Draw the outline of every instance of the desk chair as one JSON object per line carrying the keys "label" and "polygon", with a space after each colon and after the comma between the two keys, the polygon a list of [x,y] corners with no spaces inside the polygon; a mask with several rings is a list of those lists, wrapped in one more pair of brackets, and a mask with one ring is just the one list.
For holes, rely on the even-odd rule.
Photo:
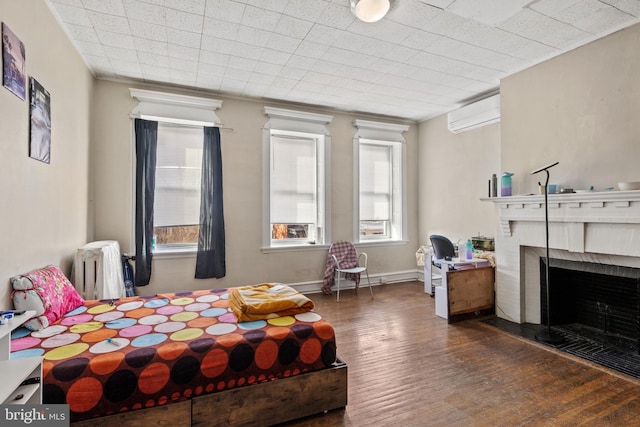
{"label": "desk chair", "polygon": [[430,238],[431,243],[434,250],[434,265],[440,269],[440,266],[437,260],[445,259],[446,260],[450,260],[455,257],[455,249],[453,243],[446,237],[439,235],[431,235]]}
{"label": "desk chair", "polygon": [[[433,275],[431,266],[435,266],[442,271],[442,264],[437,260],[450,260],[455,257],[455,249],[451,241],[446,237],[439,235],[431,235],[430,239],[434,254],[431,260],[425,260],[425,265],[429,268],[425,268],[425,284],[427,280],[429,280],[430,288],[425,287],[425,292],[430,294],[433,298],[435,292],[433,280],[440,280],[443,275]],[[429,265],[426,264],[428,261]]]}

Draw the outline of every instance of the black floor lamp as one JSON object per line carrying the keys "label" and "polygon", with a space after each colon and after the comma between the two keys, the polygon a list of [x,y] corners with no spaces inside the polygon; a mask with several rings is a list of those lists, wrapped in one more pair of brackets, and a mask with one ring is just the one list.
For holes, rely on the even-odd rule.
{"label": "black floor lamp", "polygon": [[[535,339],[538,341],[550,344],[559,344],[564,341],[563,337],[553,332],[551,328],[550,286],[549,271],[549,231],[548,208],[548,195],[549,169],[557,165],[560,162],[556,162],[530,172],[533,175],[544,171],[546,174],[546,179],[544,187],[545,212],[546,250],[546,278],[546,304],[547,328],[535,334]],[[540,182],[537,184],[541,185]]]}

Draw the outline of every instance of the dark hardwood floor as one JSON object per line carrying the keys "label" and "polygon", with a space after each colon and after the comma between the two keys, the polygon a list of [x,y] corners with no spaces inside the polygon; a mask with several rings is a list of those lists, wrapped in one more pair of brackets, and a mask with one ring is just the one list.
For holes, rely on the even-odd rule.
{"label": "dark hardwood floor", "polygon": [[362,288],[357,296],[353,290],[343,291],[337,304],[334,296],[310,295],[316,305],[315,310],[335,326],[338,343],[338,356],[348,364],[348,404],[346,408],[289,423],[286,426],[592,426],[640,426],[640,381],[595,366],[506,333],[476,320],[449,325],[434,314],[434,300],[424,292],[420,281],[374,287],[374,297],[371,301],[368,289]]}

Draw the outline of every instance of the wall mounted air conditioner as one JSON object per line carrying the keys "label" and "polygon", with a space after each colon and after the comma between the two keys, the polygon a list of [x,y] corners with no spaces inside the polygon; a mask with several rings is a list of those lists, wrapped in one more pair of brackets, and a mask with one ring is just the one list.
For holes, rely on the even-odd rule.
{"label": "wall mounted air conditioner", "polygon": [[500,112],[500,94],[492,96],[459,108],[448,113],[448,129],[454,133],[458,133],[466,131],[490,124],[499,122],[501,117]]}

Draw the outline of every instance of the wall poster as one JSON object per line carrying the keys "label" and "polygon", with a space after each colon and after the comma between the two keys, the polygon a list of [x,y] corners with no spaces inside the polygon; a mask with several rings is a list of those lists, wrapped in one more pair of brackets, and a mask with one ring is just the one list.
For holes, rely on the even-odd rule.
{"label": "wall poster", "polygon": [[3,86],[16,95],[21,99],[24,100],[26,96],[25,52],[25,46],[10,29],[5,23],[2,23],[2,43],[3,65]]}
{"label": "wall poster", "polygon": [[32,76],[30,79],[30,145],[29,156],[35,159],[46,163],[50,163],[51,135],[50,94],[39,82],[37,82]]}

